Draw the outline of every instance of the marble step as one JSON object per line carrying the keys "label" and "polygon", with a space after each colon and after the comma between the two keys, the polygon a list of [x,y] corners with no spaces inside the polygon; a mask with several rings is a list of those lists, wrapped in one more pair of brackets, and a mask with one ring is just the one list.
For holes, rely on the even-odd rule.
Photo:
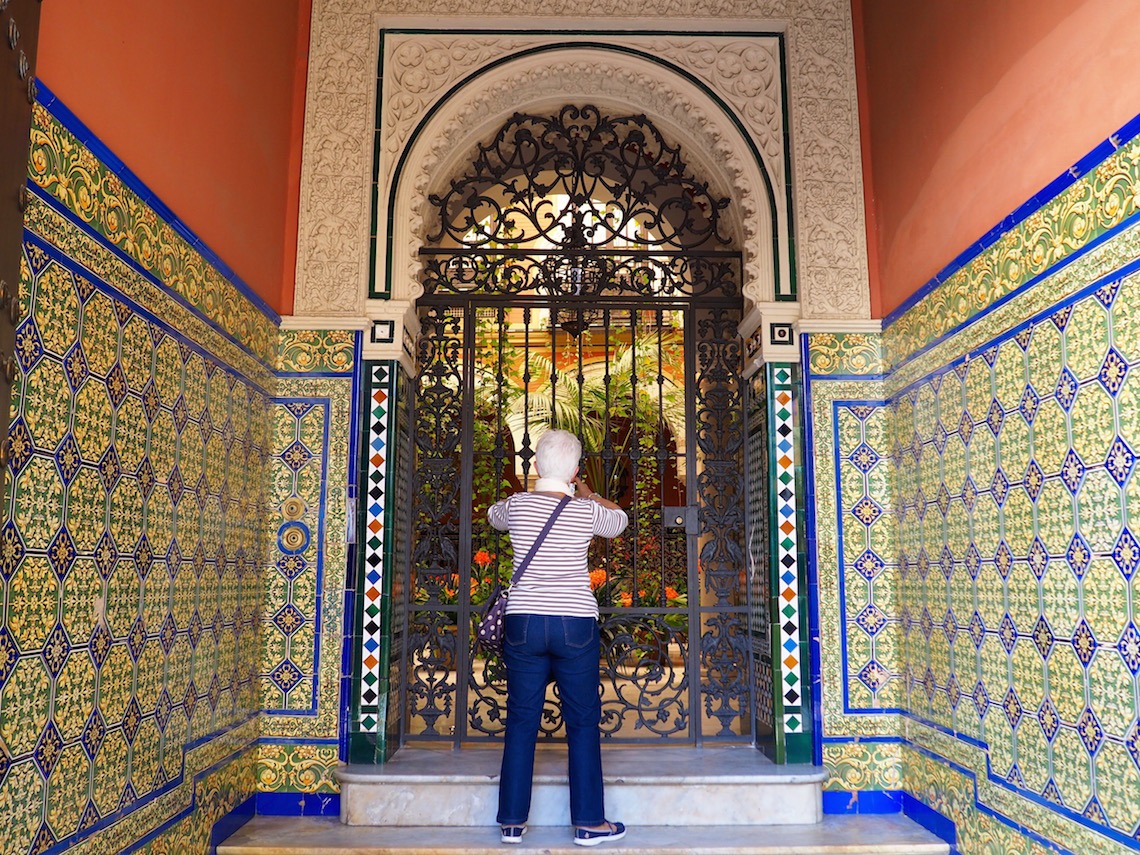
{"label": "marble step", "polygon": [[[603,753],[606,814],[633,826],[752,826],[818,823],[822,819],[821,788],[827,772],[813,766],[775,765],[754,748],[741,746],[702,748],[606,748]],[[496,813],[501,752],[497,748],[453,750],[403,748],[382,766],[345,766],[336,771],[341,787],[341,820],[349,826],[430,826],[469,827],[492,824]],[[545,747],[537,750],[530,822],[534,826],[566,826],[570,825],[565,747]]]}
{"label": "marble step", "polygon": [[568,827],[531,827],[519,846],[503,846],[496,827],[398,827],[376,828],[345,826],[335,819],[258,816],[217,847],[218,855],[433,855],[485,855],[534,851],[556,855],[587,852],[622,852],[628,855],[835,855],[948,855],[950,846],[902,815],[865,816],[828,816],[817,824],[775,826],[631,827],[624,839],[588,849],[573,845]]}

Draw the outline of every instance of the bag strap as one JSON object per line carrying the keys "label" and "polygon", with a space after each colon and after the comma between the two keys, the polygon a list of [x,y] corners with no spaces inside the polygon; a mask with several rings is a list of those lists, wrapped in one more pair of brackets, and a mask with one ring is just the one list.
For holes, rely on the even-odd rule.
{"label": "bag strap", "polygon": [[514,573],[510,583],[510,587],[516,585],[546,537],[558,517],[571,499],[568,495],[561,498],[558,504],[537,537],[528,553]]}

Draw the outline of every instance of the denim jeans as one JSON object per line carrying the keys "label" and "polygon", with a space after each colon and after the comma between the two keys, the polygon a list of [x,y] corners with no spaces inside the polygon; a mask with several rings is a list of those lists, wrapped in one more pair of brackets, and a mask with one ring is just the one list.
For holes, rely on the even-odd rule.
{"label": "denim jeans", "polygon": [[526,823],[530,808],[535,748],[548,680],[552,675],[558,686],[568,745],[571,824],[578,826],[595,826],[605,821],[599,728],[601,717],[599,662],[600,644],[598,622],[592,618],[521,614],[509,614],[504,623],[504,660],[507,672],[507,711],[505,740],[502,762],[497,823],[516,826]]}

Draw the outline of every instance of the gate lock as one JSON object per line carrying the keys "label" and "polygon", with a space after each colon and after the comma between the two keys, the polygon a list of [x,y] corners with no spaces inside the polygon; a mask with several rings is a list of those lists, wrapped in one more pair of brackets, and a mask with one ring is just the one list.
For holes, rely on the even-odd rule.
{"label": "gate lock", "polygon": [[695,535],[699,533],[698,525],[699,521],[698,506],[694,505],[672,507],[668,506],[662,507],[662,515],[664,527],[668,529],[684,528],[687,535]]}

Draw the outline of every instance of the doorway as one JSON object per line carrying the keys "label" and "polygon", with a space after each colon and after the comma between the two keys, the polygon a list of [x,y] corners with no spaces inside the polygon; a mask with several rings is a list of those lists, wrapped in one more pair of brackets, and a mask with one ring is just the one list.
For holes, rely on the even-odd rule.
{"label": "doorway", "polygon": [[[510,579],[510,538],[488,527],[485,510],[496,500],[533,486],[533,444],[549,426],[573,430],[584,442],[583,472],[592,487],[627,508],[632,523],[622,537],[593,544],[589,567],[602,621],[603,735],[613,743],[755,741],[754,673],[749,627],[752,609],[745,569],[745,391],[742,374],[740,254],[722,228],[729,199],[714,197],[645,116],[607,116],[594,107],[569,105],[550,115],[515,115],[477,152],[465,174],[429,200],[437,225],[426,246],[414,393],[411,531],[406,647],[400,675],[404,741],[460,744],[497,740],[505,725],[505,675],[501,662],[475,645],[473,626],[496,582]],[[563,736],[557,694],[551,686],[542,736],[555,741]]]}

